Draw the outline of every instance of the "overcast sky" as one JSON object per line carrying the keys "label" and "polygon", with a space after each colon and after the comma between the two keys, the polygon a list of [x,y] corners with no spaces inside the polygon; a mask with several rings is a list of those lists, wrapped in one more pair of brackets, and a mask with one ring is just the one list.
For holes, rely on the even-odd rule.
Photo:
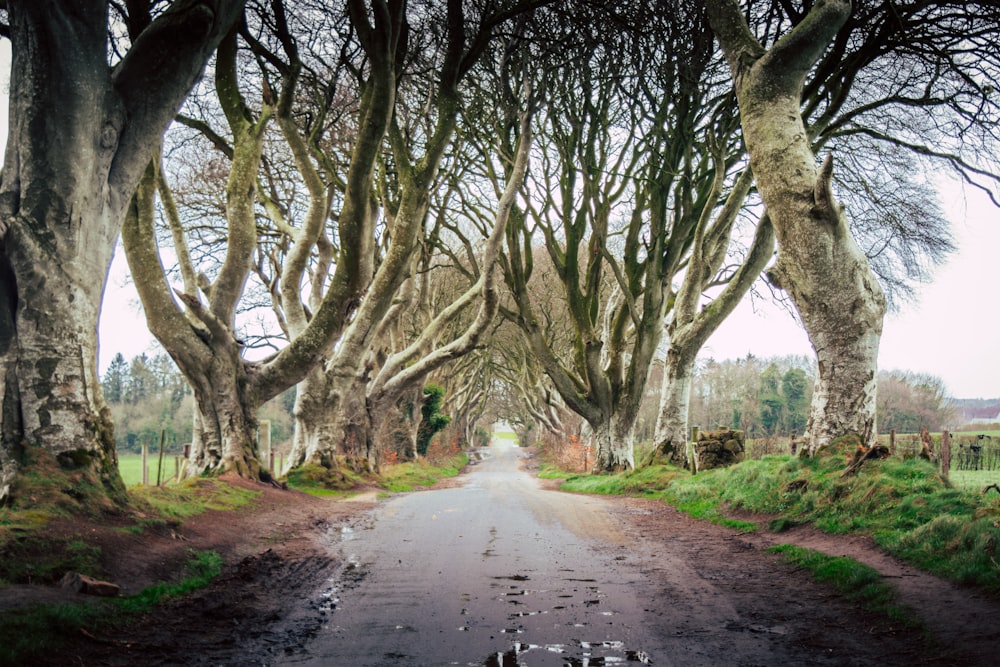
{"label": "overcast sky", "polygon": [[[982,193],[956,190],[942,195],[942,203],[949,216],[958,251],[936,271],[930,284],[918,286],[917,302],[901,304],[899,312],[887,315],[880,349],[879,368],[909,370],[941,377],[950,395],[957,398],[1000,398],[1000,261],[1000,214]],[[700,357],[719,360],[739,358],[749,353],[763,357],[797,354],[812,356],[812,350],[805,332],[787,311],[758,299],[752,304],[749,296],[708,342]],[[117,251],[107,291],[101,327],[101,368],[105,368],[113,355],[120,350],[127,358],[151,349],[152,340],[146,333],[134,289],[128,282],[124,256]]]}
{"label": "overcast sky", "polygon": [[[964,193],[957,188],[942,193],[941,202],[950,222],[958,249],[943,266],[937,268],[930,284],[918,285],[917,302],[900,304],[899,312],[886,315],[878,365],[885,370],[899,369],[928,373],[944,380],[950,395],[957,398],[1000,398],[1000,261],[1000,213],[983,193],[969,189]],[[764,357],[789,353],[813,355],[807,336],[790,315],[780,309],[757,302],[757,314],[747,298],[707,344],[701,356],[722,359],[743,357],[749,352]]]}
{"label": "overcast sky", "polygon": [[[917,302],[901,304],[900,312],[887,316],[880,351],[879,364],[882,369],[905,369],[940,376],[952,396],[959,398],[1000,397],[1000,266],[1000,214],[980,192],[956,189],[942,193],[942,203],[951,223],[958,250],[935,274],[931,283],[919,287]],[[762,302],[751,304],[749,296],[706,345],[701,356],[719,360],[743,357],[748,353],[764,357],[788,354],[813,354],[807,337],[794,319],[786,312]],[[147,332],[134,289],[128,283],[124,258],[119,250],[115,258],[106,293],[100,331],[101,347],[100,362],[102,371],[117,351],[129,358],[144,351],[153,351],[153,339]],[[0,75],[6,80],[9,70],[9,41],[3,39],[0,43]],[[6,143],[7,105],[0,99],[0,143]],[[0,82],[5,97],[7,80]]]}

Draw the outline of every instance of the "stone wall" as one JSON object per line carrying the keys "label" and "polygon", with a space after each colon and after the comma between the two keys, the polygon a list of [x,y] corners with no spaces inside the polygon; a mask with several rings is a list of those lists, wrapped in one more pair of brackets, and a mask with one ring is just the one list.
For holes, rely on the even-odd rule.
{"label": "stone wall", "polygon": [[722,430],[699,432],[695,447],[695,452],[697,459],[697,467],[699,471],[728,466],[740,462],[744,459],[745,445],[745,438],[743,430],[721,429]]}

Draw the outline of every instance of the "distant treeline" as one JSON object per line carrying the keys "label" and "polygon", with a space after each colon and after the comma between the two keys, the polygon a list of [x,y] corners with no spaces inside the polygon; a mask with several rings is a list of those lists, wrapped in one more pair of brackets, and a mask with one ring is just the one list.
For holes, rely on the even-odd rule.
{"label": "distant treeline", "polygon": [[[180,453],[183,444],[191,442],[192,433],[194,401],[189,385],[168,355],[162,352],[152,356],[143,353],[128,360],[119,352],[112,360],[102,378],[102,391],[114,418],[117,449],[124,451],[139,452],[144,443],[152,447],[158,446],[162,432],[167,453]],[[276,446],[290,438],[292,431],[291,411],[294,401],[294,388],[263,407],[259,417],[270,420],[272,440]]]}
{"label": "distant treeline", "polygon": [[[751,439],[804,433],[816,375],[812,360],[803,356],[758,357],[750,354],[740,359],[718,361],[710,359],[698,361],[690,403],[690,424],[706,429],[722,427],[744,430]],[[887,433],[893,429],[900,433],[919,433],[923,426],[933,431],[960,426],[962,419],[955,402],[947,396],[943,381],[935,376],[904,371],[881,371],[879,375],[877,414],[879,432]],[[641,411],[637,429],[640,440],[652,439],[657,412],[662,365],[653,367],[646,400]]]}

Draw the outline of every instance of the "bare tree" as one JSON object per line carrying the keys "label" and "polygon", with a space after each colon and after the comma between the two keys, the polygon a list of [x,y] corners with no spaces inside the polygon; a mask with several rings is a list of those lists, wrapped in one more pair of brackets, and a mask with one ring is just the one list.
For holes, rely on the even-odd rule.
{"label": "bare tree", "polygon": [[[791,295],[818,355],[819,371],[807,435],[813,452],[844,432],[855,432],[867,443],[875,436],[875,363],[886,300],[868,257],[899,293],[899,275],[919,276],[923,268],[911,249],[920,246],[932,261],[951,249],[933,206],[926,206],[926,192],[915,186],[913,157],[945,164],[966,180],[986,190],[996,178],[979,142],[962,141],[960,127],[993,146],[998,109],[982,76],[997,69],[996,58],[988,44],[997,37],[996,8],[984,4],[981,13],[967,11],[950,2],[885,4],[824,2],[802,10],[778,2],[753,9],[749,25],[736,2],[710,2],[709,15],[729,63],[741,109],[743,132],[762,197],[777,231],[780,258],[768,276]],[[867,242],[865,252],[853,241],[843,207],[834,200],[832,159],[819,166],[815,151],[841,145],[842,163],[854,168],[845,177],[848,201],[863,223],[852,226]],[[905,166],[892,180],[867,176],[864,170],[891,164]]]}
{"label": "bare tree", "polygon": [[[350,428],[367,459],[377,465],[378,453],[371,439],[373,419],[419,383],[420,379],[449,360],[465,354],[474,347],[494,314],[498,298],[494,284],[496,253],[524,170],[530,141],[526,115],[513,123],[520,147],[506,153],[512,173],[499,198],[496,217],[473,285],[430,321],[419,337],[380,360],[377,366],[369,364],[371,349],[402,307],[396,298],[401,288],[412,279],[418,251],[422,243],[434,189],[438,187],[440,165],[450,149],[462,104],[461,85],[501,26],[533,6],[531,2],[492,3],[468,11],[459,0],[453,0],[443,7],[412,15],[414,35],[409,51],[398,56],[414,68],[401,90],[387,137],[389,153],[378,192],[391,242],[381,256],[371,286],[327,362],[300,384],[296,410],[297,424],[290,465],[307,463],[333,467]],[[445,344],[437,340],[456,312],[478,300],[483,302],[472,325]]]}
{"label": "bare tree", "polygon": [[2,426],[0,440],[0,501],[9,497],[19,466],[27,460],[23,443],[46,450],[66,468],[80,468],[99,478],[105,490],[120,498],[124,489],[117,472],[112,425],[102,397],[96,367],[98,314],[111,255],[131,197],[162,134],[218,44],[242,12],[242,2],[214,0],[177,1],[149,22],[150,1],[129,3],[130,13],[140,28],[130,48],[117,62],[109,64],[109,2],[102,0],[67,3],[42,0],[13,0],[3,3],[10,21],[5,29],[12,41],[10,130],[0,190],[0,358]]}
{"label": "bare tree", "polygon": [[[375,168],[390,121],[396,87],[396,62],[404,28],[403,8],[394,3],[373,2],[373,18],[362,1],[349,3],[350,19],[364,59],[363,88],[358,111],[358,133],[347,172],[338,220],[339,254],[330,285],[309,317],[296,290],[305,264],[298,257],[308,255],[318,239],[330,205],[304,144],[288,118],[300,70],[296,46],[286,31],[283,4],[274,2],[275,20],[288,61],[271,60],[282,76],[277,100],[266,86],[261,112],[252,114],[240,90],[237,72],[237,42],[235,33],[220,47],[215,86],[231,135],[231,162],[226,191],[227,250],[214,281],[200,280],[193,286],[188,279],[177,303],[161,270],[153,235],[154,191],[158,179],[152,174],[137,196],[135,210],[123,232],[123,240],[151,330],[176,361],[194,389],[198,405],[198,427],[188,472],[200,472],[208,469],[231,470],[247,476],[258,476],[260,467],[255,454],[256,408],[303,378],[336,341],[367,287],[372,271],[372,240],[376,218],[371,195]],[[242,359],[243,344],[234,334],[234,316],[257,251],[257,185],[266,126],[275,113],[311,196],[311,208],[302,227],[291,231],[292,250],[283,275],[296,297],[283,304],[291,340],[280,352],[258,363]],[[195,276],[194,267],[187,267],[181,275]]]}

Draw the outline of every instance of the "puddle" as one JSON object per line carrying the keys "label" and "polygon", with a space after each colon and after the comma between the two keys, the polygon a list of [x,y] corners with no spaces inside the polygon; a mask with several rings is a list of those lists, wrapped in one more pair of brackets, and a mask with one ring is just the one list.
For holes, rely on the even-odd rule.
{"label": "puddle", "polygon": [[514,642],[507,652],[491,654],[483,663],[484,667],[528,667],[530,660],[528,654],[535,652],[544,652],[562,654],[562,667],[605,667],[611,665],[623,665],[630,664],[653,665],[649,655],[642,651],[627,649],[622,641],[581,642],[571,644],[552,644],[542,645]]}

